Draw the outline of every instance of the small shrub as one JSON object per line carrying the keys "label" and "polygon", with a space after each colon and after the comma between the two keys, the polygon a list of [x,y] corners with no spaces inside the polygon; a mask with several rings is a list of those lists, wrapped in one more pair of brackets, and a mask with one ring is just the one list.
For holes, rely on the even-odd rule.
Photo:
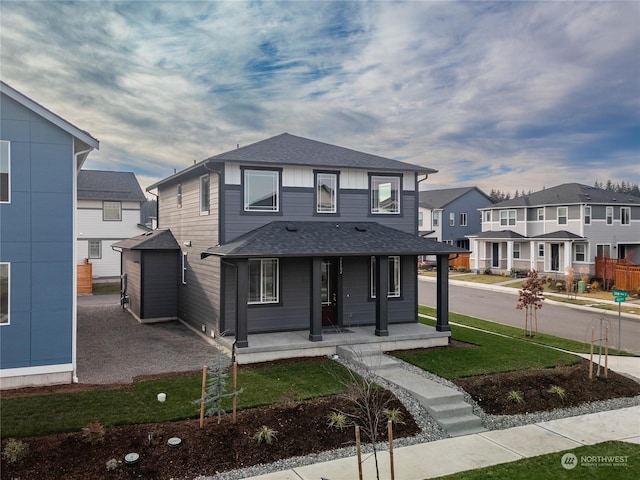
{"label": "small shrub", "polygon": [[4,449],[2,452],[2,456],[8,464],[18,463],[28,455],[29,451],[29,446],[24,442],[20,440],[13,439],[9,439],[6,444]]}
{"label": "small shrub", "polygon": [[386,417],[388,421],[395,425],[404,424],[404,420],[403,415],[400,409],[397,408],[389,409],[384,408],[383,412]]}
{"label": "small shrub", "polygon": [[546,392],[550,393],[557,395],[562,401],[566,398],[566,394],[564,389],[561,387],[556,385],[552,385]]}
{"label": "small shrub", "polygon": [[263,424],[258,430],[253,437],[259,444],[263,443],[270,444],[277,438],[277,431]]}
{"label": "small shrub", "polygon": [[114,458],[112,458],[106,462],[106,467],[107,471],[111,471],[115,470],[120,467],[121,463],[121,462]]}
{"label": "small shrub", "polygon": [[508,393],[507,398],[510,403],[521,404],[525,403],[521,392],[513,390]]}
{"label": "small shrub", "polygon": [[327,423],[330,428],[335,428],[341,431],[348,427],[350,423],[348,417],[344,413],[338,412],[333,412],[328,415]]}
{"label": "small shrub", "polygon": [[493,273],[491,269],[490,268],[486,268],[483,272],[484,275],[493,275]]}
{"label": "small shrub", "polygon": [[82,440],[87,443],[94,444],[102,442],[104,439],[104,429],[103,425],[99,422],[90,422],[86,427],[82,428]]}
{"label": "small shrub", "polygon": [[595,292],[600,290],[600,283],[597,281],[593,281],[591,284],[591,290]]}

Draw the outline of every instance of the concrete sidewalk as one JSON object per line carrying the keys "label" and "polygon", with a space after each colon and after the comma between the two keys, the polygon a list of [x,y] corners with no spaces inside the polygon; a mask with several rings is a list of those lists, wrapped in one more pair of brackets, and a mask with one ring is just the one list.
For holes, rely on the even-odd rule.
{"label": "concrete sidewalk", "polygon": [[[640,444],[640,406],[585,415],[507,429],[486,432],[394,449],[395,480],[421,480],[518,460],[531,457],[574,449],[584,445],[591,445],[606,441],[615,440]],[[250,478],[249,480],[318,480],[322,478],[329,480],[352,480],[358,477],[357,457],[348,457],[327,462],[319,463]],[[381,479],[390,479],[389,456],[387,451],[378,455]],[[363,465],[364,478],[375,478],[375,465],[370,457]],[[558,477],[564,472],[560,462],[562,455],[557,454]]]}

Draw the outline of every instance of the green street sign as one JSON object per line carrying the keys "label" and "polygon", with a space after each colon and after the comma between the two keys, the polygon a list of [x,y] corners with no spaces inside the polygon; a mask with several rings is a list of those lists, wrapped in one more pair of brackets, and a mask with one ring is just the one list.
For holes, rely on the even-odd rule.
{"label": "green street sign", "polygon": [[614,297],[614,301],[617,303],[621,303],[625,301],[628,295],[628,291],[614,290],[613,289],[612,293]]}

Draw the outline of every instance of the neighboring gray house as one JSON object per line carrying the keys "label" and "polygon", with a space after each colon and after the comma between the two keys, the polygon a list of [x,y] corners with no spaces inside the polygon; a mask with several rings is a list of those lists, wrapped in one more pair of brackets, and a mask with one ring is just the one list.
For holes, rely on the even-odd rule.
{"label": "neighboring gray house", "polygon": [[370,326],[371,338],[388,336],[398,324],[417,324],[417,255],[428,254],[437,256],[439,274],[437,287],[438,305],[437,330],[446,344],[449,333],[447,280],[448,256],[465,250],[417,236],[418,183],[435,170],[291,135],[286,133],[209,158],[148,187],[149,191],[158,189],[159,227],[170,229],[181,248],[177,314],[180,319],[210,336],[231,338],[240,349],[250,346],[252,335],[273,332],[307,331],[310,342],[322,342],[328,328],[333,332],[347,331],[353,327]]}
{"label": "neighboring gray house", "polygon": [[469,241],[467,235],[479,232],[481,228],[481,222],[479,209],[494,205],[492,199],[478,188],[474,186],[434,190],[420,191],[419,196],[418,220],[420,235],[463,248],[469,249]]}
{"label": "neighboring gray house", "polygon": [[81,170],[78,176],[77,191],[77,239],[76,260],[77,264],[83,264],[86,258],[92,265],[92,274],[94,279],[108,279],[119,278],[121,272],[120,261],[120,254],[110,247],[113,243],[139,234],[149,229],[141,225],[141,205],[146,199],[134,174],[130,172],[92,170]]}
{"label": "neighboring gray house", "polygon": [[482,210],[482,229],[480,233],[469,236],[472,251],[471,268],[480,271],[487,269],[495,271],[527,270],[535,269],[541,272],[564,275],[570,266],[576,274],[582,273],[591,275],[595,274],[595,257],[626,258],[636,264],[640,264],[640,197],[627,194],[621,194],[576,183],[567,183],[530,194],[504,201]]}

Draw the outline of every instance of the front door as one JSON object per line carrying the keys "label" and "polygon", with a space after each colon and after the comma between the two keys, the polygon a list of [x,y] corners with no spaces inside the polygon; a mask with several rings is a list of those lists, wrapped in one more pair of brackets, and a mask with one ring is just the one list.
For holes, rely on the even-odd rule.
{"label": "front door", "polygon": [[560,269],[560,259],[559,244],[551,244],[551,266],[550,270],[553,271],[559,271]]}
{"label": "front door", "polygon": [[496,268],[500,266],[499,255],[499,243],[492,243],[492,267]]}
{"label": "front door", "polygon": [[336,259],[322,259],[321,274],[322,278],[321,283],[322,311],[322,327],[337,326],[337,301],[338,297],[337,286],[337,264]]}

